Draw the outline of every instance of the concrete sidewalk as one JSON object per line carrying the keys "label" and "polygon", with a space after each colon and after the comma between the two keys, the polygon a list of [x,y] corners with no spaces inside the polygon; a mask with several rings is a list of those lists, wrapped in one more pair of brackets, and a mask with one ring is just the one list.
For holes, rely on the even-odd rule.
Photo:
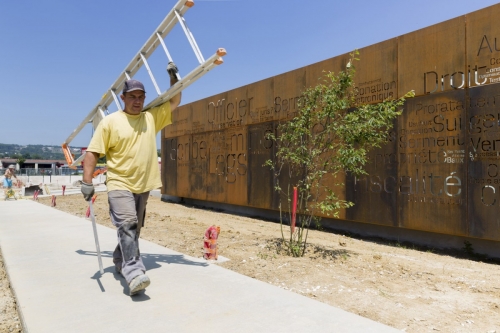
{"label": "concrete sidewalk", "polygon": [[115,273],[110,255],[116,244],[116,230],[97,225],[105,272],[101,277],[99,271],[91,222],[29,200],[14,201],[0,202],[0,247],[26,332],[204,332],[366,332],[398,332],[395,329],[245,276],[195,258],[181,254],[141,239],[141,252],[152,283],[143,294],[132,297],[128,296],[128,287],[123,278]]}

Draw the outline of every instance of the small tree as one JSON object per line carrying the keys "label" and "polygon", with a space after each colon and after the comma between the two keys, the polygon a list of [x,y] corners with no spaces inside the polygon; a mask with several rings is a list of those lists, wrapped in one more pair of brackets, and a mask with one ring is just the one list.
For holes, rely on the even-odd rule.
{"label": "small tree", "polygon": [[11,157],[15,159],[16,159],[16,163],[18,164],[21,169],[24,163],[25,163],[26,159],[23,155],[19,154],[15,154]]}
{"label": "small tree", "polygon": [[[277,148],[276,159],[265,162],[274,172],[276,181],[275,190],[280,192],[280,212],[282,243],[288,254],[295,256],[303,256],[306,250],[308,231],[313,222],[319,224],[320,220],[319,213],[337,218],[341,209],[351,207],[355,204],[340,198],[334,191],[344,185],[342,178],[348,173],[355,175],[366,174],[364,167],[368,161],[368,152],[386,141],[394,119],[401,114],[400,107],[404,104],[405,98],[414,96],[413,90],[400,99],[386,100],[374,105],[356,105],[353,92],[355,69],[353,62],[357,60],[357,51],[352,54],[345,71],[341,71],[336,75],[330,72],[325,75],[323,82],[304,91],[299,101],[299,109],[296,117],[279,125],[276,133],[269,134],[269,138],[275,141]],[[292,215],[293,186],[297,188],[297,228],[290,227],[289,235],[285,236],[283,229],[284,220],[291,221]],[[287,179],[286,189],[279,183],[280,175]],[[283,213],[282,200],[287,200],[287,211]]]}

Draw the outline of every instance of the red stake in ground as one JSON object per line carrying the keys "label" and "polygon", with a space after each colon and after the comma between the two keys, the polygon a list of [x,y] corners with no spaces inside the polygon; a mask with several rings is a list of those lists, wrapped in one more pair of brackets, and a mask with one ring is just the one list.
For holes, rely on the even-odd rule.
{"label": "red stake in ground", "polygon": [[297,187],[294,187],[293,190],[293,197],[292,214],[291,229],[292,233],[294,233],[296,222],[296,218],[297,200]]}
{"label": "red stake in ground", "polygon": [[[90,216],[90,207],[91,206],[87,207],[86,216],[86,218],[89,218]],[[96,199],[97,195],[96,193],[92,198],[91,201],[92,199],[92,203],[94,203]]]}

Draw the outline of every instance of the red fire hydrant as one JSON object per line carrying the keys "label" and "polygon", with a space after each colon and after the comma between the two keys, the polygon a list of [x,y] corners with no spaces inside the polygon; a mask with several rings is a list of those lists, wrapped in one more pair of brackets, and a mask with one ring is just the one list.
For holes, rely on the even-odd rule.
{"label": "red fire hydrant", "polygon": [[220,232],[220,227],[218,226],[212,225],[206,230],[204,238],[204,248],[203,255],[204,259],[211,260],[217,260],[218,256],[218,247],[217,242],[218,236]]}

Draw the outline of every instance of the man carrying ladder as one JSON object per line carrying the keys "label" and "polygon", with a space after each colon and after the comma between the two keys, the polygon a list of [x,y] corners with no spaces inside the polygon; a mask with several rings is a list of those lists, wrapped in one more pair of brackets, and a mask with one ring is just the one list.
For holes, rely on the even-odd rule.
{"label": "man carrying ladder", "polygon": [[[163,128],[171,123],[171,113],[180,104],[181,98],[180,92],[172,97],[166,102],[158,106],[143,112],[144,103],[146,94],[143,84],[136,80],[127,80],[124,85],[121,98],[125,106],[123,111],[118,111],[104,118],[98,126],[88,146],[86,155],[84,159],[84,172],[81,190],[86,201],[90,200],[94,193],[94,187],[92,183],[92,176],[99,157],[106,156],[107,166],[107,187],[111,221],[117,227],[118,243],[113,254],[113,260],[116,271],[124,276],[129,286],[131,296],[146,288],[150,283],[149,277],[145,274],[146,270],[141,258],[138,242],[141,228],[143,226],[149,192],[162,186],[157,159],[156,134]],[[174,85],[178,81],[177,68],[174,63],[170,62],[167,68],[170,78],[170,86]]]}

